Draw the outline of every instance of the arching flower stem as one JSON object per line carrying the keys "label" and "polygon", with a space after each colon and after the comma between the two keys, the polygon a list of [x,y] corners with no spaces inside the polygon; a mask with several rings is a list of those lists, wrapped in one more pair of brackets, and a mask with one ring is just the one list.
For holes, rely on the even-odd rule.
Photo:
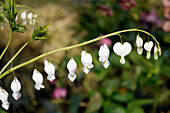
{"label": "arching flower stem", "polygon": [[32,59],[27,61],[12,68],[8,70],[7,71],[0,75],[0,79],[1,79],[5,76],[13,71],[18,69],[22,67],[32,63],[35,62],[35,61],[47,56],[54,53],[62,51],[67,51],[71,49],[87,45],[88,44],[92,43],[105,38],[112,36],[117,35],[121,33],[130,32],[135,31],[142,32],[150,36],[154,39],[158,46],[159,48],[159,43],[154,36],[146,31],[138,29],[126,29],[128,30],[123,30],[111,33],[107,35],[101,36],[91,40],[78,44],[62,48],[50,51],[42,54]]}

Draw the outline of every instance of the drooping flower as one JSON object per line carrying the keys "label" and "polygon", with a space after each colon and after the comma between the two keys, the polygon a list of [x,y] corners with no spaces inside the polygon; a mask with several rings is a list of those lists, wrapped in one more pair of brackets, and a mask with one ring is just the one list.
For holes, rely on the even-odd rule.
{"label": "drooping flower", "polygon": [[158,52],[160,57],[162,53],[161,54],[161,49],[159,45],[158,48]]}
{"label": "drooping flower", "polygon": [[8,99],[9,94],[2,88],[0,88],[0,99],[2,102],[2,107],[7,110],[9,109],[10,102],[9,104]]}
{"label": "drooping flower", "polygon": [[108,44],[104,44],[100,47],[99,51],[98,55],[99,53],[99,60],[102,64],[104,68],[108,68],[110,64],[109,60],[108,60],[110,53],[109,49],[107,45]]}
{"label": "drooping flower", "polygon": [[151,53],[150,53],[153,46],[153,42],[152,41],[148,41],[150,42],[146,42],[144,45],[144,48],[147,52],[147,54],[146,58],[149,59],[150,59],[151,55]]}
{"label": "drooping flower", "polygon": [[72,57],[67,64],[67,68],[69,72],[68,77],[72,82],[75,80],[77,75],[76,76],[75,71],[77,67],[77,65],[74,59]]}
{"label": "drooping flower", "polygon": [[63,97],[63,98],[66,97],[67,93],[67,90],[64,88],[63,88],[57,87],[59,88],[55,88],[52,94],[52,97],[56,98],[54,99],[59,99]]}
{"label": "drooping flower", "polygon": [[158,49],[155,45],[154,50],[154,59],[157,60],[158,60]]}
{"label": "drooping flower", "polygon": [[27,24],[27,15],[26,11],[25,11],[21,13],[21,17],[22,21],[23,24]]}
{"label": "drooping flower", "polygon": [[33,26],[37,24],[36,23],[39,21],[37,19],[38,15],[37,14],[33,14],[32,24]]}
{"label": "drooping flower", "polygon": [[32,25],[33,23],[32,18],[33,20],[33,13],[32,12],[28,14],[27,17],[29,21],[29,24]]}
{"label": "drooping flower", "polygon": [[121,56],[120,62],[121,64],[125,64],[125,58],[123,58],[131,52],[132,48],[130,43],[126,42],[123,44],[122,44],[119,42],[117,42],[113,47],[114,52],[118,55]]}
{"label": "drooping flower", "polygon": [[11,84],[11,89],[13,92],[13,94],[12,95],[15,100],[17,100],[21,97],[21,93],[19,92],[21,89],[21,84],[15,76],[14,79]]}
{"label": "drooping flower", "polygon": [[46,86],[42,85],[43,81],[43,77],[41,73],[36,69],[34,69],[32,78],[35,82],[36,83],[34,87],[38,90],[42,89],[40,88],[46,88],[44,87]]}
{"label": "drooping flower", "polygon": [[137,48],[137,52],[140,56],[143,52],[143,47],[142,49],[143,43],[143,42],[142,38],[138,35],[137,34],[136,41]]}
{"label": "drooping flower", "polygon": [[45,67],[44,68],[45,72],[48,74],[47,79],[47,80],[52,81],[55,79],[55,66],[50,62],[46,60],[44,62]]}
{"label": "drooping flower", "polygon": [[86,51],[82,51],[81,55],[81,59],[83,66],[84,64],[83,71],[87,74],[91,71],[89,70],[95,66],[92,64],[92,58],[91,54],[87,53]]}

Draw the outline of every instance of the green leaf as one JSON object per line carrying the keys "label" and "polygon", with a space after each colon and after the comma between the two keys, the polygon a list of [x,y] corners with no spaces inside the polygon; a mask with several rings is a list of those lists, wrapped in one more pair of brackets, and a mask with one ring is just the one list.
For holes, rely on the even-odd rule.
{"label": "green leaf", "polygon": [[109,80],[110,79],[106,80],[105,80],[102,85],[102,89],[101,89],[103,93],[107,96],[111,96],[113,92],[116,92],[120,84],[120,82],[119,81],[114,79],[112,80],[113,79]]}
{"label": "green leaf", "polygon": [[126,113],[145,113],[143,109],[142,108],[137,106],[133,106],[129,111],[128,109]]}
{"label": "green leaf", "polygon": [[73,113],[78,113],[79,104],[80,104],[82,96],[83,95],[79,93],[79,94],[74,95],[71,100],[70,108],[70,112]]}
{"label": "green leaf", "polygon": [[134,99],[134,96],[132,92],[128,91],[124,93],[120,93],[120,92],[113,95],[112,98],[112,99],[117,101],[120,102],[126,102],[130,101]]}
{"label": "green leaf", "polygon": [[97,93],[95,94],[91,97],[87,107],[85,111],[85,113],[89,113],[94,112],[100,109],[102,102],[102,98],[100,94],[101,93]]}
{"label": "green leaf", "polygon": [[48,23],[47,25],[38,27],[36,30],[35,28],[32,36],[32,40],[39,40],[48,39],[47,35],[49,31],[47,29],[49,25]]}
{"label": "green leaf", "polygon": [[17,25],[14,29],[13,27],[13,31],[16,32],[24,33],[27,29],[26,27],[21,25]]}
{"label": "green leaf", "polygon": [[104,102],[103,107],[104,105],[104,109],[103,113],[126,113],[126,111],[124,107],[118,104],[111,102],[113,103],[109,102]]}

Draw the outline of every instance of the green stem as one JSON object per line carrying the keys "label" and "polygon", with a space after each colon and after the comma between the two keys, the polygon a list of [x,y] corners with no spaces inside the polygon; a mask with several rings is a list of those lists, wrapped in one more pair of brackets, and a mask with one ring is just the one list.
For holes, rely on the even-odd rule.
{"label": "green stem", "polygon": [[158,88],[156,88],[156,92],[154,97],[154,101],[152,111],[152,113],[156,113],[158,104],[159,100],[158,102],[159,96]]}
{"label": "green stem", "polygon": [[118,34],[120,38],[121,42],[122,46],[123,45],[122,36],[119,34]]}
{"label": "green stem", "polygon": [[8,61],[8,63],[1,69],[0,74],[4,73],[3,72],[7,67],[18,55],[29,43],[30,41],[26,43],[25,43],[16,54],[12,57],[10,61]]}
{"label": "green stem", "polygon": [[11,32],[9,40],[5,48],[0,57],[0,61],[7,50],[11,42],[13,34],[13,33],[12,29]]}
{"label": "green stem", "polygon": [[31,7],[24,5],[17,5],[16,3],[16,7],[19,8],[24,8],[29,9],[34,13],[35,13],[34,9],[31,8]]}
{"label": "green stem", "polygon": [[94,39],[78,44],[71,46],[66,47],[54,50],[53,50],[49,52],[44,53],[34,58],[23,63],[16,66],[11,69],[10,69],[2,74],[1,76],[0,74],[0,79],[7,75],[8,74],[12,72],[10,71],[13,71],[27,65],[32,63],[33,62],[49,55],[57,52],[64,51],[75,48],[87,45],[88,44],[92,43],[105,38],[116,35],[122,33],[134,31],[139,31],[151,36],[156,42],[159,46],[159,43],[153,35],[143,30],[137,29],[128,29],[126,30],[119,31],[112,33],[111,33],[107,35],[101,36],[103,37],[98,37]]}

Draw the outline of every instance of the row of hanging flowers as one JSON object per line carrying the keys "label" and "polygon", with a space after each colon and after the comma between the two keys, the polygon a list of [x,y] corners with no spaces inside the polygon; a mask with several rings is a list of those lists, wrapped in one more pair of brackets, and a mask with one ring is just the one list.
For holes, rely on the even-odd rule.
{"label": "row of hanging flowers", "polygon": [[[127,42],[121,43],[123,42],[118,42],[114,44],[113,49],[114,52],[121,57],[120,59],[120,63],[123,64],[125,64],[125,56],[126,56],[131,52],[132,48],[131,44]],[[98,53],[99,57],[99,60],[105,69],[106,69],[109,67],[110,63],[108,59],[109,59],[110,51],[107,45],[107,44],[103,43],[105,44],[101,45]],[[94,66],[92,63],[92,58],[91,54],[85,51],[82,51],[81,54],[81,61],[84,67],[83,68],[83,72],[87,75]],[[45,88],[45,86],[43,84],[43,75],[36,69],[34,69],[33,72],[32,78],[35,82],[35,89],[40,90],[41,88]],[[12,95],[15,100],[18,100],[21,96],[20,89],[21,91],[21,84],[17,78],[15,76],[14,79],[11,84],[11,89],[13,92],[13,94]],[[44,62],[44,69],[47,74],[48,74],[47,79],[47,80],[51,81],[55,80],[55,66],[50,62],[46,60]],[[72,83],[76,78],[77,76],[75,72],[77,65],[74,59],[72,57],[67,64],[67,68],[69,72],[68,77]],[[9,107],[8,96],[9,96],[7,92],[1,87],[0,94],[0,99],[2,102],[2,107],[7,110]],[[137,34],[136,41],[137,48],[137,52],[140,56],[143,52],[143,42],[142,38],[138,35]],[[153,47],[153,42],[151,41],[144,43],[144,48],[147,52],[146,58],[149,59],[150,59],[151,55],[151,51]],[[155,44],[154,51],[154,57],[156,61],[158,58],[158,54],[161,55],[161,51],[160,47]]]}

